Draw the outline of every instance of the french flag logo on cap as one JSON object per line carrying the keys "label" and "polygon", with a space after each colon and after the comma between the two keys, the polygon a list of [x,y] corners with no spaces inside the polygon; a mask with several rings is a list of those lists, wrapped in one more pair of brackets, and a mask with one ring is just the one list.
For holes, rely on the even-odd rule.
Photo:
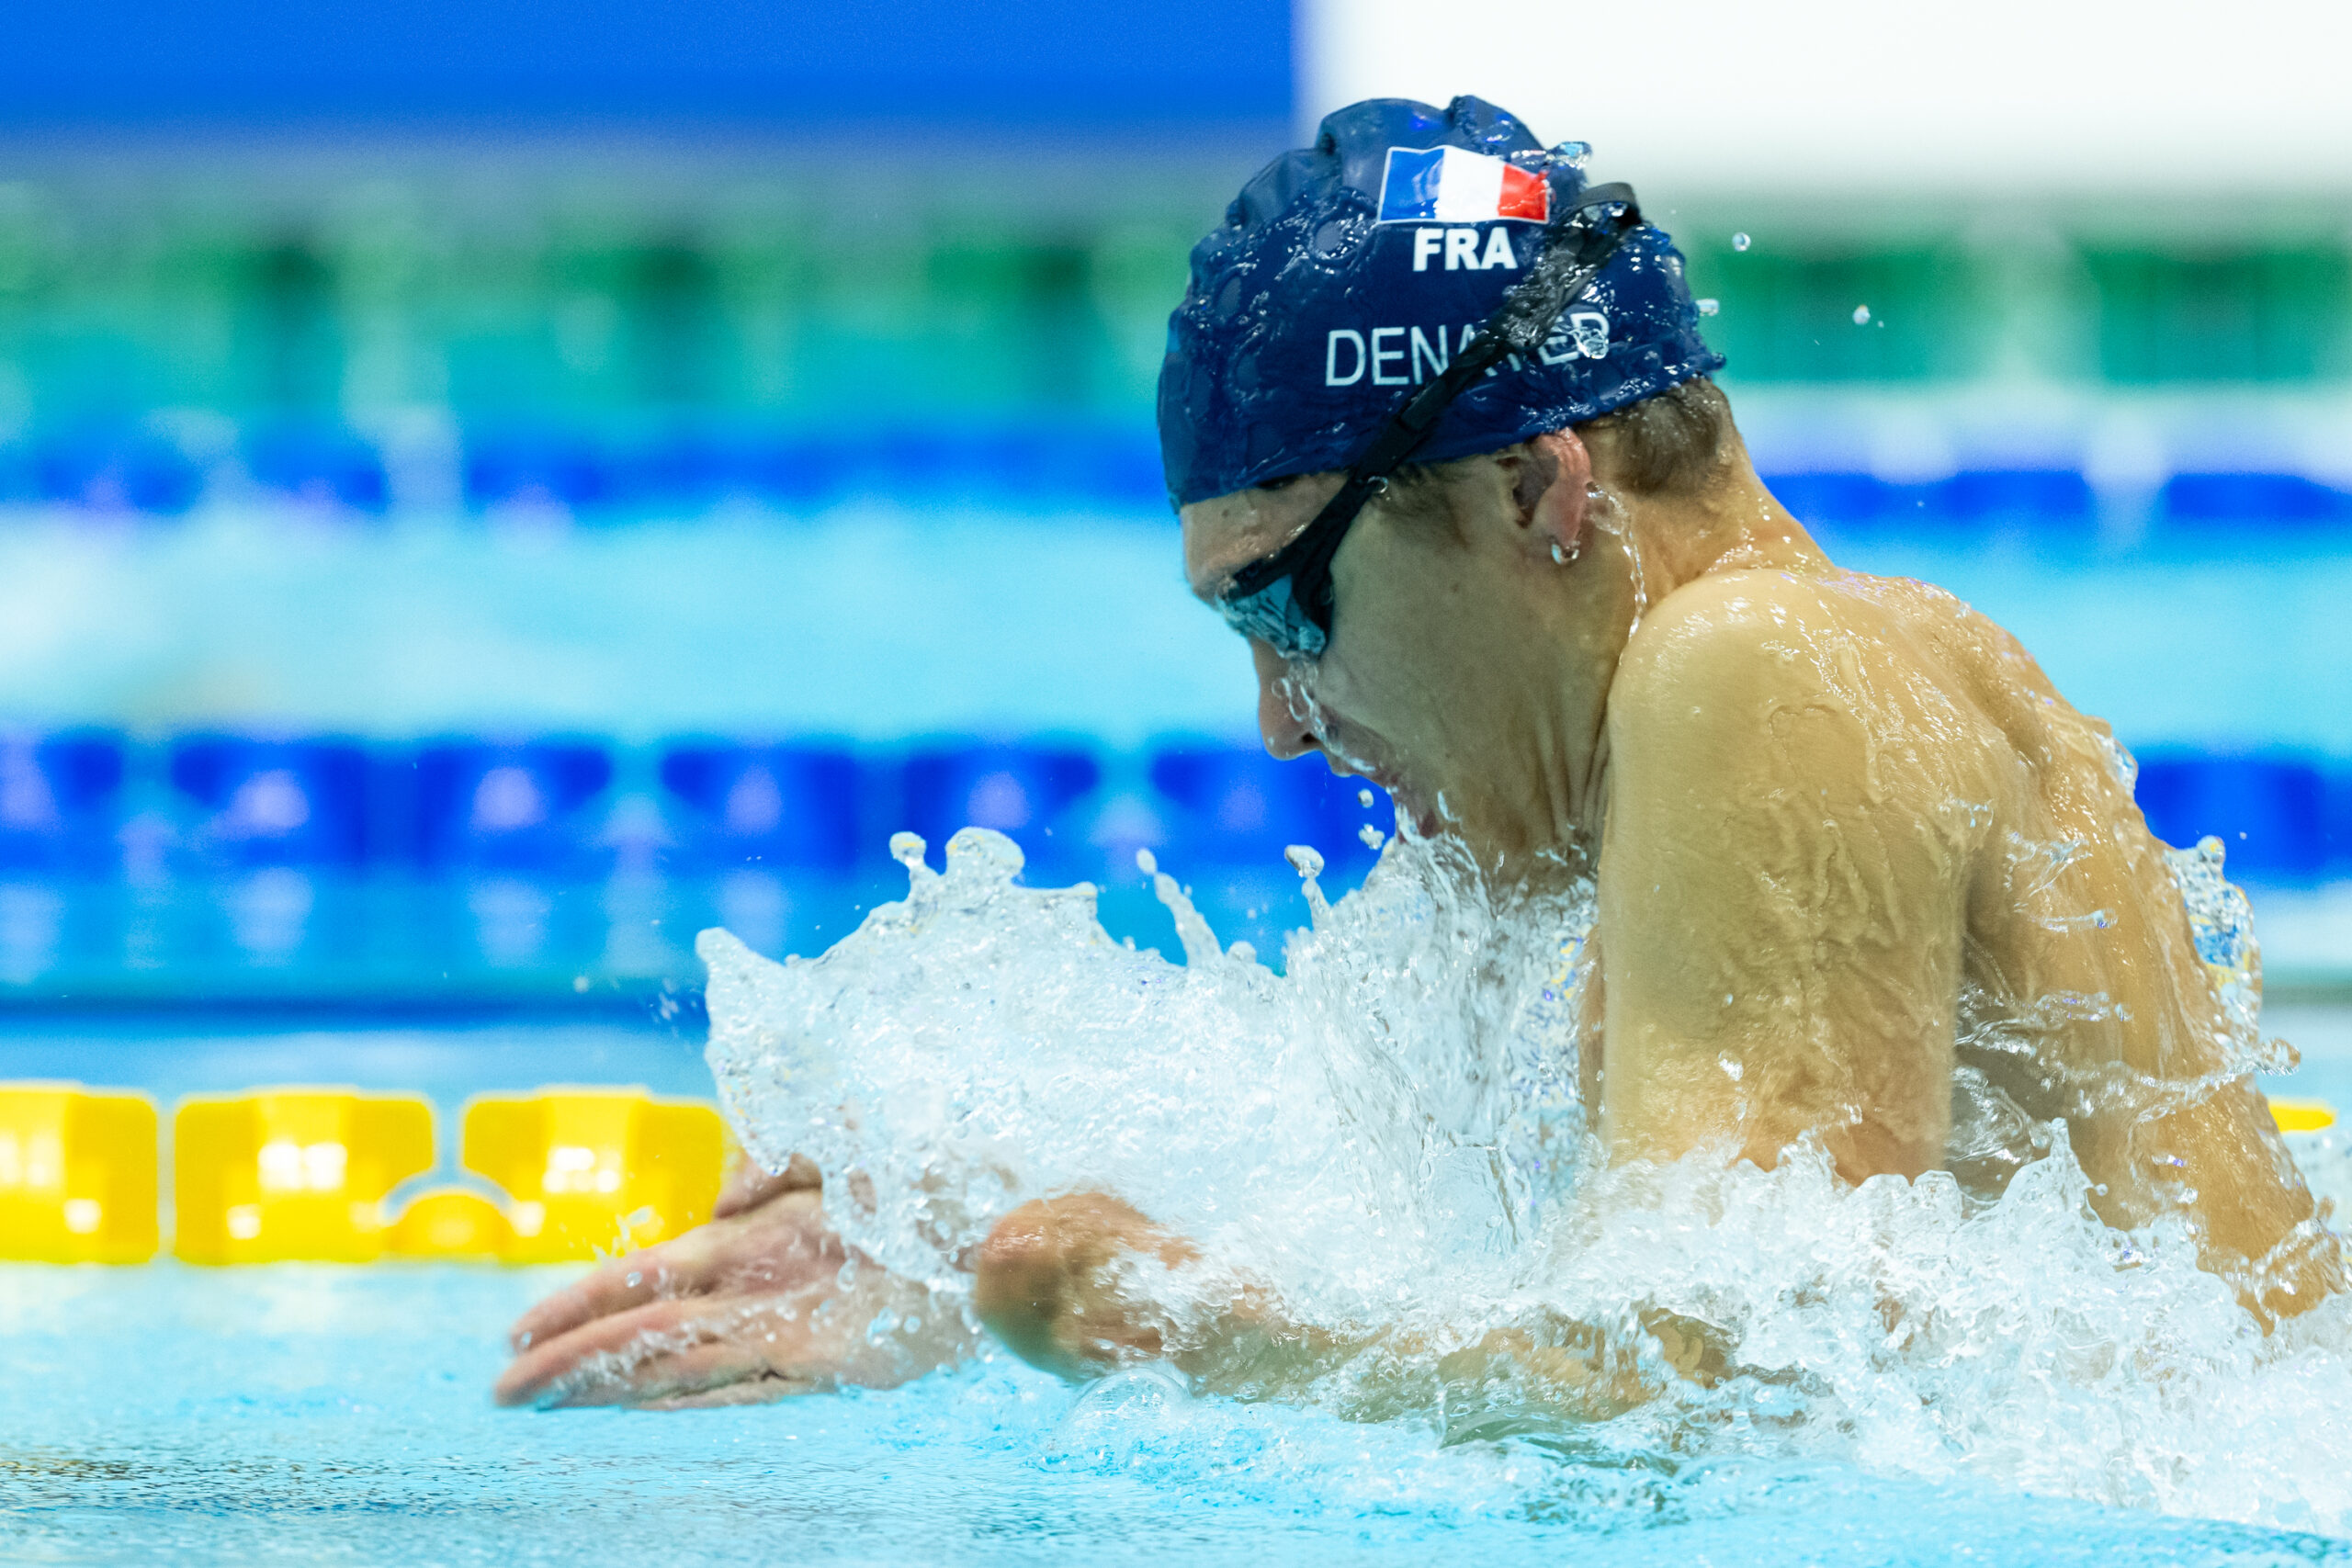
{"label": "french flag logo on cap", "polygon": [[1548,183],[1542,174],[1526,170],[1495,157],[1448,145],[1425,150],[1391,147],[1387,152],[1378,222],[1473,223],[1504,219],[1543,222],[1548,220]]}

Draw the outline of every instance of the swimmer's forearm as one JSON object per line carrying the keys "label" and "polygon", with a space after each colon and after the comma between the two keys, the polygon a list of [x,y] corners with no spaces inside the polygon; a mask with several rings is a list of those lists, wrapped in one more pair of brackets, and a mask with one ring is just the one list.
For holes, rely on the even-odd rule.
{"label": "swimmer's forearm", "polygon": [[1197,1247],[1117,1200],[1099,1193],[1024,1204],[997,1226],[981,1250],[973,1303],[982,1321],[1001,1342],[1034,1366],[1070,1378],[1094,1377],[1132,1364],[1171,1364],[1200,1392],[1250,1399],[1311,1397],[1327,1375],[1348,1368],[1343,1383],[1328,1389],[1336,1408],[1377,1420],[1409,1409],[1550,1408],[1569,1420],[1607,1419],[1650,1399],[1666,1375],[1712,1382],[1722,1363],[1701,1325],[1656,1312],[1643,1319],[1649,1349],[1586,1325],[1562,1325],[1540,1335],[1517,1327],[1496,1329],[1469,1343],[1442,1343],[1425,1331],[1387,1325],[1352,1332],[1304,1325],[1285,1311],[1274,1292],[1243,1276],[1203,1266]]}
{"label": "swimmer's forearm", "polygon": [[1068,1378],[1095,1377],[1126,1365],[1155,1363],[1175,1366],[1202,1392],[1262,1398],[1295,1392],[1363,1347],[1362,1340],[1349,1340],[1291,1322],[1273,1293],[1243,1275],[1206,1266],[1194,1245],[1114,1197],[1093,1193],[1031,1202],[1009,1215],[993,1229],[978,1258],[973,1305],[981,1321],[1002,1343],[1033,1365]]}
{"label": "swimmer's forearm", "polygon": [[1128,1205],[1105,1194],[1090,1193],[1029,1202],[995,1225],[977,1258],[974,1307],[982,1323],[1011,1349],[1033,1365],[1066,1377],[1093,1376],[1125,1363],[1170,1358],[1167,1315],[1128,1286],[1138,1265],[1156,1264],[1164,1271],[1198,1260],[1197,1249]]}

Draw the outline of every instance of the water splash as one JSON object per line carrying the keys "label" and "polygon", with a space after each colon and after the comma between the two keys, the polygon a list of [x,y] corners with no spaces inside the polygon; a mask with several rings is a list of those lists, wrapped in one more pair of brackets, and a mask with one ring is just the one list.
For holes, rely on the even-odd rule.
{"label": "water splash", "polygon": [[[1292,1392],[1306,1403],[1550,1454],[1522,1480],[1530,1503],[1717,1462],[1847,1463],[1883,1474],[2006,1485],[2101,1503],[2330,1531],[2352,1525],[2352,1321],[2340,1299],[2265,1334],[2171,1219],[2127,1234],[2099,1224],[2060,1123],[1976,1130],[2023,1156],[1993,1198],[1943,1172],[1845,1186],[1818,1150],[1796,1150],[1770,1172],[1709,1160],[1605,1169],[1586,1143],[1575,1049],[1579,961],[1593,910],[1588,888],[1498,893],[1452,846],[1405,830],[1359,892],[1326,904],[1311,852],[1295,856],[1314,925],[1290,940],[1283,976],[1224,950],[1170,876],[1157,876],[1186,953],[1183,965],[1112,941],[1094,919],[1092,888],[1024,888],[1018,849],[982,829],[957,834],[939,874],[902,840],[910,888],[823,957],[775,964],[708,931],[713,1068],[745,1145],[773,1166],[798,1151],[824,1170],[829,1210],[851,1244],[960,1303],[970,1253],[997,1217],[1031,1196],[1107,1188],[1278,1290],[1300,1317],[1367,1345]],[[2241,898],[2191,852],[2175,860],[2209,963],[2252,960]],[[1189,1409],[1178,1385],[1127,1378],[1099,1398],[1150,1429]],[[1093,1404],[1069,1438],[1088,1450],[1104,1441]],[[2298,1139],[2322,1168],[2352,1156]]]}
{"label": "water splash", "polygon": [[2167,863],[2182,895],[2195,949],[2215,987],[2232,1032],[2241,1048],[2255,1055],[2263,1071],[2290,1072],[2295,1065],[2290,1047],[2260,1042],[2257,1021],[2260,996],[2260,958],[2254,934],[2252,911],[2245,894],[2224,877],[2224,850],[2220,839],[2209,835],[2189,849],[2166,851]]}
{"label": "water splash", "polygon": [[[848,1239],[892,1268],[952,1292],[966,1283],[957,1265],[1000,1214],[1029,1196],[1081,1186],[1108,1188],[1249,1267],[1343,1313],[1382,1314],[1466,1232],[1494,1252],[1549,1198],[1575,1140],[1551,1122],[1577,1110],[1563,950],[1494,945],[1503,918],[1464,859],[1417,839],[1334,910],[1315,883],[1321,857],[1301,845],[1294,856],[1317,927],[1289,942],[1284,976],[1226,951],[1170,876],[1155,878],[1185,949],[1182,965],[1112,941],[1095,919],[1093,889],[1020,886],[1021,852],[1000,834],[967,829],[950,842],[944,874],[908,856],[910,890],[820,959],[770,963],[718,931],[699,942],[710,969],[711,1061],[729,1112],[752,1155],[774,1165],[797,1150],[818,1163],[831,1190],[859,1195],[834,1215]],[[1579,889],[1531,902],[1537,929],[1579,933],[1589,921],[1589,898]]]}

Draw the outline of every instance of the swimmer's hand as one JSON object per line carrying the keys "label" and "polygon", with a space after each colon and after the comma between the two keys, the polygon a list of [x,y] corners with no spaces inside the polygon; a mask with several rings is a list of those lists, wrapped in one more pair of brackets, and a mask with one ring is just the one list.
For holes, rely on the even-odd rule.
{"label": "swimmer's hand", "polygon": [[[963,1359],[973,1347],[956,1310],[847,1247],[826,1222],[812,1168],[795,1180],[798,1163],[778,1179],[733,1179],[719,1203],[720,1217],[657,1247],[611,1260],[524,1314],[510,1331],[514,1358],[494,1387],[497,1403],[537,1406],[624,1404],[665,1408],[757,1402],[849,1386],[889,1387]],[[870,1332],[886,1312],[894,1325],[887,1333]]]}
{"label": "swimmer's hand", "polygon": [[775,1198],[796,1191],[816,1191],[821,1190],[821,1174],[806,1156],[793,1155],[783,1171],[771,1174],[740,1149],[734,1149],[711,1215],[716,1221],[759,1207]]}

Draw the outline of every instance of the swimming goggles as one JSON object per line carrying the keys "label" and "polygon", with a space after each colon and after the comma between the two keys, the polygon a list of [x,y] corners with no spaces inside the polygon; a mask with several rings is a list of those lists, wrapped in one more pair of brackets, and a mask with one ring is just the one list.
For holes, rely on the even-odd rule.
{"label": "swimming goggles", "polygon": [[1466,342],[1442,374],[1404,397],[1348,471],[1344,484],[1303,531],[1279,550],[1239,570],[1214,604],[1226,621],[1243,636],[1262,640],[1286,660],[1313,660],[1327,648],[1333,624],[1332,561],[1349,530],[1369,500],[1387,488],[1390,477],[1424,443],[1445,411],[1470,383],[1495,369],[1505,357],[1533,354],[1548,340],[1559,317],[1584,293],[1642,219],[1630,185],[1611,183],[1589,187],[1546,225],[1544,248],[1526,276],[1508,291],[1488,321]]}

